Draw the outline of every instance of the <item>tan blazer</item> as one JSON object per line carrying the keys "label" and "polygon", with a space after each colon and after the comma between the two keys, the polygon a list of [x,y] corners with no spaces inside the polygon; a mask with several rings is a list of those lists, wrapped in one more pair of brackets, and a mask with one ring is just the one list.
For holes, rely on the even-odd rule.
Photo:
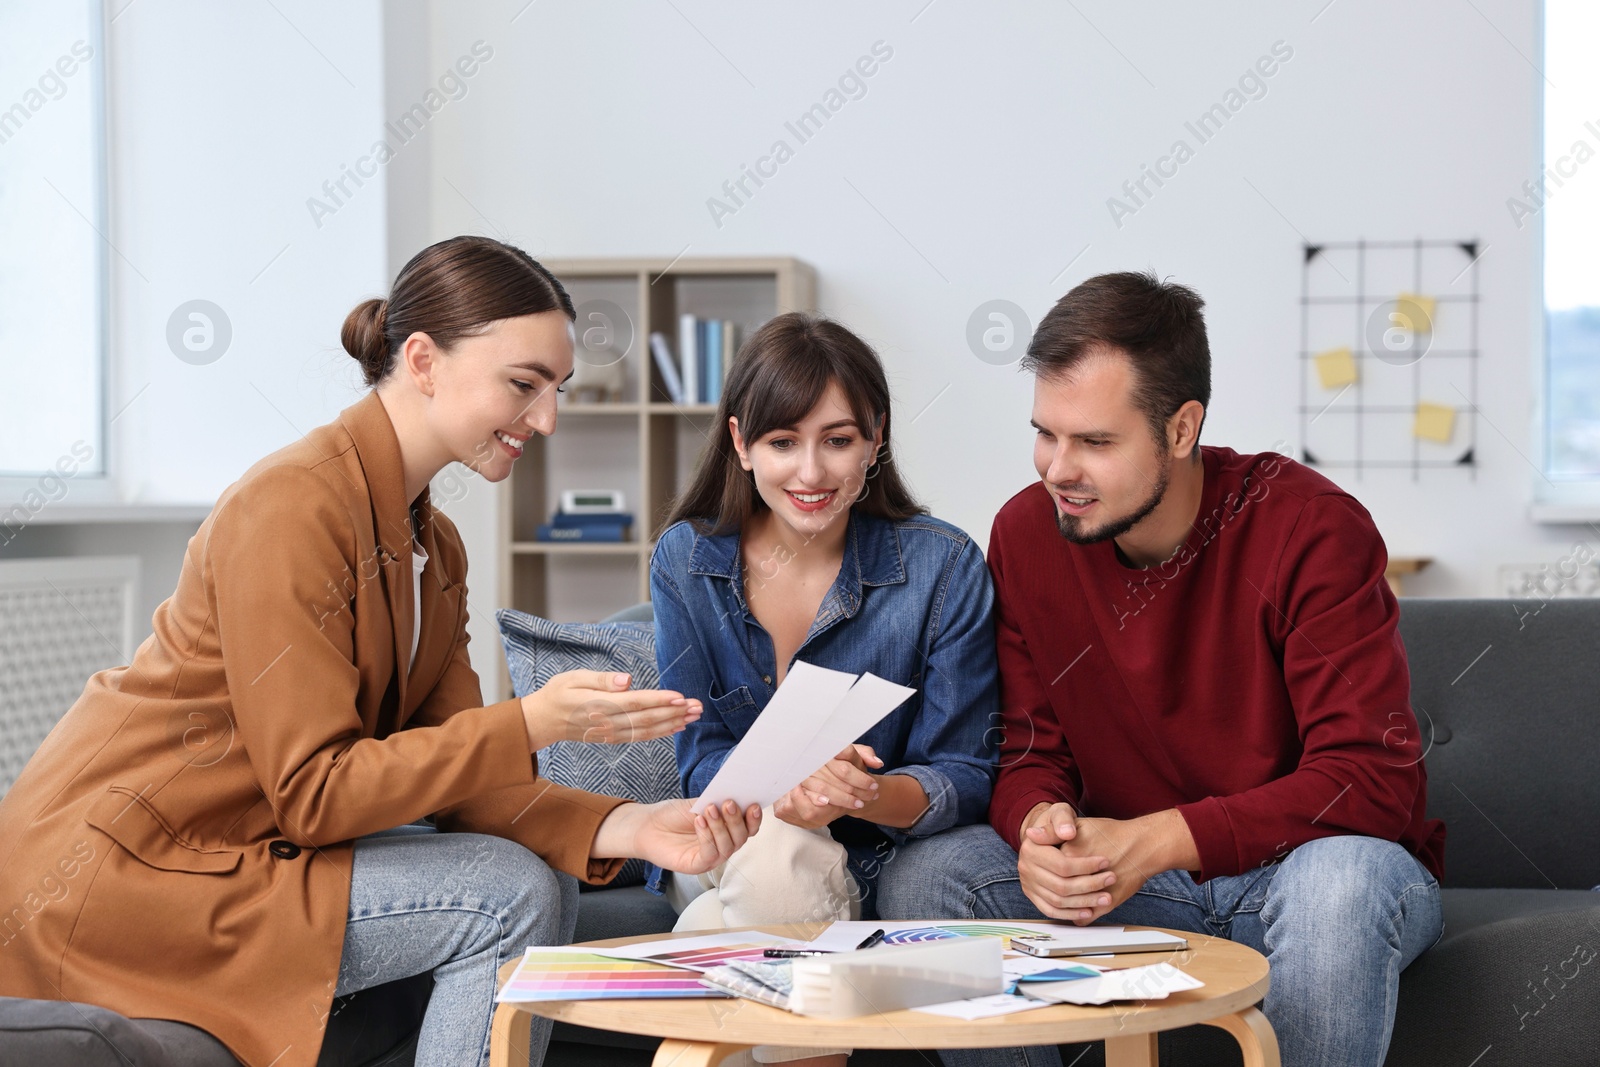
{"label": "tan blazer", "polygon": [[348,908],[353,838],[434,815],[441,830],[489,833],[520,842],[559,869],[589,881],[609,880],[621,863],[587,858],[597,826],[619,801],[563,788],[536,777],[517,700],[483,707],[479,680],[468,662],[463,544],[451,520],[423,505],[419,539],[430,558],[422,582],[423,625],[415,663],[407,665],[413,631],[411,533],[397,438],[382,404],[373,393],[298,442],[260,461],[224,493],[187,548],[178,588],[153,616],[154,631],[128,666],[95,674],[0,805],[0,994],[93,1002],[132,1017],[177,1019],[210,1031],[251,1067],[311,1067],[317,1059],[337,977]]}

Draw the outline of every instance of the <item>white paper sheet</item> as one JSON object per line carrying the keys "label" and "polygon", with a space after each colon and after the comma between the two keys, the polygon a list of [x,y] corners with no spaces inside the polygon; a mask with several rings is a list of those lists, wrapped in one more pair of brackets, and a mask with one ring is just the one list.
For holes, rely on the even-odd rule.
{"label": "white paper sheet", "polygon": [[1170,993],[1203,987],[1202,983],[1167,962],[1152,965],[1108,971],[1098,977],[1055,983],[1046,982],[1030,984],[1027,989],[1029,996],[1051,1001],[1084,1005],[1098,1005],[1120,1000],[1154,1000],[1167,998]]}
{"label": "white paper sheet", "polygon": [[1058,958],[1036,957],[1024,955],[1008,954],[1003,960],[1003,973],[1008,980],[1015,981],[1024,977],[1061,969],[1081,966],[1096,971],[1104,971],[1104,968],[1094,964],[1081,962],[1086,957]]}
{"label": "white paper sheet", "polygon": [[868,674],[857,676],[796,661],[772,698],[738,745],[734,748],[690,810],[698,814],[708,803],[732,799],[742,807],[754,804],[766,806],[780,798],[902,704],[916,691]]}
{"label": "white paper sheet", "polygon": [[988,1018],[1051,1006],[1050,1003],[1012,994],[1003,993],[983,997],[954,1001],[911,1009],[918,1012],[958,1019],[969,1020]]}

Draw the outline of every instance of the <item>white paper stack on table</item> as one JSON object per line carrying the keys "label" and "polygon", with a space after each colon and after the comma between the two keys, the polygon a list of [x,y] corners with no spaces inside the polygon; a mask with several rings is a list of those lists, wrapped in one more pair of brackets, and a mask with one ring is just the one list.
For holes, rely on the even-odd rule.
{"label": "white paper stack on table", "polygon": [[996,938],[962,938],[930,943],[883,947],[775,962],[735,960],[705,972],[704,984],[802,1015],[829,1018],[851,1018],[949,1001],[953,998],[986,997],[1000,992],[1006,983],[1001,964],[1002,950]]}
{"label": "white paper stack on table", "polygon": [[[805,946],[814,950],[837,952],[852,948],[863,937],[882,928],[890,944],[904,937],[915,943],[948,944],[953,940],[998,940],[1002,930],[1014,949],[1021,944],[1052,945],[1077,959],[1006,953],[1002,965],[1006,986],[1016,991],[925,1005],[914,1010],[953,1018],[980,1019],[1064,1003],[1095,1005],[1120,1000],[1157,1000],[1176,992],[1200,987],[1204,984],[1168,963],[1114,970],[1082,961],[1081,956],[1090,948],[1104,954],[1167,950],[1185,947],[1186,941],[1178,936],[1152,930],[1129,930],[1119,926],[1078,927],[1052,922],[994,920],[913,920],[905,921],[835,921]],[[1056,974],[1075,973],[1078,977],[1053,981]]]}
{"label": "white paper stack on table", "polygon": [[858,676],[796,661],[749,731],[728,756],[691,810],[697,814],[709,803],[732,799],[742,807],[752,804],[771,805],[855,741],[917,691],[866,673]]}

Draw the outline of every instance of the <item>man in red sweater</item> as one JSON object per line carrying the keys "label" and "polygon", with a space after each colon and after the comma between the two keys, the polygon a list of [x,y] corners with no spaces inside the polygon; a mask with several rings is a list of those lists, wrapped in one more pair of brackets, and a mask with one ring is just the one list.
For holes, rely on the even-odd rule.
{"label": "man in red sweater", "polygon": [[[1425,817],[1426,782],[1395,598],[1385,582],[1386,549],[1364,507],[1321,475],[1276,453],[1249,455],[1197,444],[1210,394],[1210,356],[1198,294],[1148,275],[1125,273],[1093,277],[1064,296],[1042,321],[1023,364],[1034,373],[1035,465],[1042,480],[1012,497],[995,519],[988,551],[995,587],[1004,738],[988,827],[963,827],[906,845],[885,867],[878,910],[887,918],[961,915],[1157,925],[1228,937],[1267,954],[1273,974],[1265,1005],[1287,1065],[1381,1065],[1390,1039],[1399,972],[1438,938],[1444,826]],[[1058,1062],[1054,1048],[944,1054],[947,1063]]]}

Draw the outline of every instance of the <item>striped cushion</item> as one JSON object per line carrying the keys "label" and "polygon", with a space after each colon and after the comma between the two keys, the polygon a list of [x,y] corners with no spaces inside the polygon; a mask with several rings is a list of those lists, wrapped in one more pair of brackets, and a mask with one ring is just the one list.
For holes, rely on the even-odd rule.
{"label": "striped cushion", "polygon": [[[519,697],[539,689],[558,673],[577,669],[628,672],[634,689],[650,689],[658,686],[653,623],[629,622],[587,624],[559,623],[507,608],[496,613],[515,693]],[[681,796],[673,737],[615,745],[572,741],[556,743],[537,753],[540,773],[559,784],[647,803]],[[644,864],[635,858],[626,863],[612,886],[642,885]]]}

